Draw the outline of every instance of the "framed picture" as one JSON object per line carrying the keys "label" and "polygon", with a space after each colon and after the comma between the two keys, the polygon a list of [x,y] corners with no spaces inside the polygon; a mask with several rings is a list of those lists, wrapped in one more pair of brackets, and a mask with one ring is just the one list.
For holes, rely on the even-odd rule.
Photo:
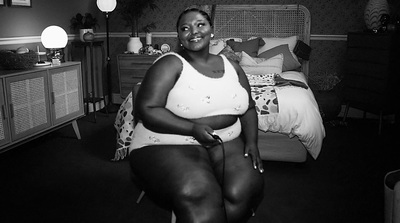
{"label": "framed picture", "polygon": [[0,0],[0,6],[5,6],[5,0]]}
{"label": "framed picture", "polygon": [[[32,0],[9,0],[9,6],[17,6],[28,7],[32,7]],[[6,0],[2,0],[4,1]]]}

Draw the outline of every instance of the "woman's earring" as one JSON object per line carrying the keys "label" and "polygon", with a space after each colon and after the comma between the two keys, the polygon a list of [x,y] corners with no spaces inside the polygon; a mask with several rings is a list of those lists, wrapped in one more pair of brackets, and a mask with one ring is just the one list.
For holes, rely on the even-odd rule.
{"label": "woman's earring", "polygon": [[214,34],[212,32],[211,37],[212,38],[214,38]]}

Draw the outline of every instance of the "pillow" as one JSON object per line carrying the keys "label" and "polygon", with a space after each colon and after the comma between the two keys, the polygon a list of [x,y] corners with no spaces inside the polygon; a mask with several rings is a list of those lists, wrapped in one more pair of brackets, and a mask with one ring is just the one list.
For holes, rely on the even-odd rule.
{"label": "pillow", "polygon": [[273,57],[268,59],[262,58],[256,58],[252,57],[245,52],[242,52],[242,56],[241,60],[239,64],[242,68],[246,74],[258,74],[275,73],[279,74],[282,73],[283,58],[283,54],[279,54]]}
{"label": "pillow", "polygon": [[283,44],[285,45],[280,45],[272,48],[263,52],[256,57],[268,59],[281,53],[283,54],[283,62],[282,71],[298,70],[301,66],[301,65],[297,59],[293,57],[293,56],[289,49],[289,45],[287,44]]}
{"label": "pillow", "polygon": [[311,48],[309,45],[300,40],[298,40],[296,46],[295,46],[293,51],[295,55],[296,55],[302,59],[307,60],[309,60],[312,49]]}
{"label": "pillow", "polygon": [[233,40],[228,40],[227,43],[235,52],[239,52],[243,51],[247,53],[249,55],[253,57],[255,57],[257,56],[259,47],[264,45],[266,43],[261,39],[263,38],[258,38],[254,39],[242,42],[237,42]]}
{"label": "pillow", "polygon": [[239,38],[222,38],[220,39],[210,40],[209,48],[209,52],[212,54],[216,55],[222,51],[226,46],[226,41],[230,39],[234,39],[232,40],[239,42],[243,41]]}
{"label": "pillow", "polygon": [[259,48],[258,53],[259,54],[260,54],[265,51],[280,45],[288,44],[289,49],[292,54],[296,45],[298,38],[297,36],[290,36],[292,37],[280,38],[262,38],[266,44]]}
{"label": "pillow", "polygon": [[222,51],[218,53],[218,55],[222,54],[226,56],[227,58],[236,62],[239,63],[241,59],[241,52],[234,52],[230,46],[228,44]]}

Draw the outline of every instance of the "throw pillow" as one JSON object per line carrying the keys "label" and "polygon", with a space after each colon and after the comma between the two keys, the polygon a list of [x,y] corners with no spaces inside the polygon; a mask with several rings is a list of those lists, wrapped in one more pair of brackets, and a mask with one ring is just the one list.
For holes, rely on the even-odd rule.
{"label": "throw pillow", "polygon": [[289,45],[287,44],[283,44],[285,45],[280,45],[272,48],[263,52],[256,57],[263,58],[264,58],[268,59],[279,54],[283,54],[283,62],[282,71],[298,70],[301,66],[301,65],[297,59],[293,57],[293,56],[289,49]]}
{"label": "throw pillow", "polygon": [[218,54],[218,55],[222,54],[226,56],[227,58],[236,62],[239,63],[241,59],[241,52],[234,52],[230,46],[228,45],[219,53]]}
{"label": "throw pillow", "polygon": [[268,59],[262,58],[258,58],[252,57],[245,52],[242,52],[242,56],[241,60],[239,64],[242,68],[246,74],[257,74],[276,73],[278,74],[282,73],[283,58],[283,54],[279,54],[275,56]]}
{"label": "throw pillow", "polygon": [[293,51],[296,45],[298,38],[297,36],[289,36],[291,37],[279,38],[276,37],[270,38],[265,37],[261,39],[263,39],[265,43],[266,44],[259,48],[258,53],[259,54],[260,54],[265,51],[280,45],[287,44],[288,44],[289,49],[293,54]]}
{"label": "throw pillow", "polygon": [[265,44],[264,40],[261,38],[257,38],[255,39],[254,39],[242,42],[237,42],[233,40],[228,40],[227,43],[235,52],[239,52],[243,51],[247,53],[249,55],[253,57],[256,57],[258,53],[258,49]]}
{"label": "throw pillow", "polygon": [[219,38],[221,39],[216,39],[210,40],[209,48],[209,52],[212,54],[216,55],[220,53],[226,46],[227,45],[226,42],[227,40],[232,39],[235,41],[239,42],[243,41],[239,38]]}

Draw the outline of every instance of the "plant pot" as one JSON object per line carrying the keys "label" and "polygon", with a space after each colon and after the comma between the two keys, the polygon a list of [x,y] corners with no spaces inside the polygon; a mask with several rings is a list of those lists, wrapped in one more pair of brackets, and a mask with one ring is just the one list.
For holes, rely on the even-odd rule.
{"label": "plant pot", "polygon": [[85,42],[84,35],[85,33],[89,32],[93,34],[94,34],[94,33],[93,29],[80,29],[79,32],[79,36],[81,41],[84,42]]}
{"label": "plant pot", "polygon": [[143,46],[142,42],[141,42],[139,37],[130,37],[129,42],[127,44],[127,51],[132,53],[137,54],[139,53],[139,51]]}
{"label": "plant pot", "polygon": [[376,31],[381,27],[381,23],[380,19],[383,14],[389,14],[389,6],[387,0],[369,0],[365,8],[364,14],[364,18],[366,25],[367,29],[371,30]]}

